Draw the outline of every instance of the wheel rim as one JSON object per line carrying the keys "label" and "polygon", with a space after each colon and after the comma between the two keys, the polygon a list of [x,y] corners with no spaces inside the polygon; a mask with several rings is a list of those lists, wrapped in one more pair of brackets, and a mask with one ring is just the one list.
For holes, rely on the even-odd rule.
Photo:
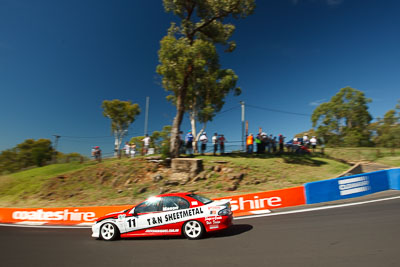
{"label": "wheel rim", "polygon": [[104,225],[103,226],[101,230],[102,237],[106,240],[108,240],[112,238],[113,238],[113,237],[115,233],[115,228],[112,224],[108,223]]}
{"label": "wheel rim", "polygon": [[186,222],[185,229],[185,233],[186,233],[188,237],[192,238],[196,238],[197,237],[201,234],[202,228],[199,222],[195,221],[191,221],[187,223]]}

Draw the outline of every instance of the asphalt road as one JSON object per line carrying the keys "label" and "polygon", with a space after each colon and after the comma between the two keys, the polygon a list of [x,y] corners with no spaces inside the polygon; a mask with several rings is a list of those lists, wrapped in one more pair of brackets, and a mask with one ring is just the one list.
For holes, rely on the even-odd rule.
{"label": "asphalt road", "polygon": [[400,266],[400,199],[391,200],[355,206],[267,217],[237,220],[232,228],[226,232],[200,240],[192,241],[181,238],[159,238],[119,240],[111,242],[101,241],[91,238],[91,229],[55,229],[25,228],[0,226],[0,266],[154,266],[308,266],[386,266]]}

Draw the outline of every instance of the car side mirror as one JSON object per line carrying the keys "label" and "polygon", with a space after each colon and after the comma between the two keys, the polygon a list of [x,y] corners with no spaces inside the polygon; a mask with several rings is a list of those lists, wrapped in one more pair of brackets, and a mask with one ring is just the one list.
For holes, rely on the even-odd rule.
{"label": "car side mirror", "polygon": [[132,210],[128,213],[130,213],[134,216],[138,216],[137,215],[135,208],[136,207],[132,208]]}

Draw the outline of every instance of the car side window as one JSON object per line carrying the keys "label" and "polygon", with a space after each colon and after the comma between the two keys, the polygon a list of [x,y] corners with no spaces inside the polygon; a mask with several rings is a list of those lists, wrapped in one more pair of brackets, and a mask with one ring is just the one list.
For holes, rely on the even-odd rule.
{"label": "car side window", "polygon": [[139,214],[142,213],[159,212],[161,209],[161,198],[151,198],[139,204],[135,207],[135,213]]}
{"label": "car side window", "polygon": [[172,197],[163,197],[163,200],[162,211],[169,211],[181,209],[186,209],[190,207],[190,205],[188,201],[183,198],[179,197],[175,197],[171,196]]}

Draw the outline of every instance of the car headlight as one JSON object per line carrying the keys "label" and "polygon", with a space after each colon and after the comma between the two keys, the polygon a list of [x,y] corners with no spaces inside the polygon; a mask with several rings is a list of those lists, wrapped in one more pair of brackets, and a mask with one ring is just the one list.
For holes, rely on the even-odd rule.
{"label": "car headlight", "polygon": [[219,211],[218,214],[218,215],[223,216],[227,216],[231,214],[231,210],[229,209],[223,209]]}

